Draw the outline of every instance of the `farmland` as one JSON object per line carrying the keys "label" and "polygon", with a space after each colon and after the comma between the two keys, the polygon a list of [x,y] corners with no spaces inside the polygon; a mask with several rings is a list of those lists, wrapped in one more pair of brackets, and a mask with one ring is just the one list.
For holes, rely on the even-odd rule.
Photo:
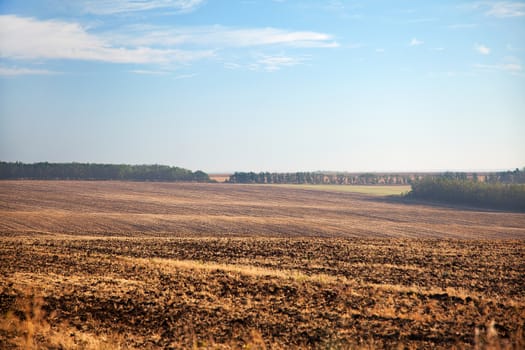
{"label": "farmland", "polygon": [[292,186],[126,182],[34,181],[1,181],[0,186],[0,347],[10,349],[31,342],[43,347],[90,348],[238,348],[248,345],[255,348],[389,348],[401,345],[410,348],[522,348],[525,344],[525,214],[407,203],[376,195]]}
{"label": "farmland", "polygon": [[407,185],[335,185],[327,184],[329,185],[292,184],[285,184],[281,185],[271,185],[280,187],[310,190],[331,191],[338,192],[342,192],[359,193],[363,194],[380,196],[395,195],[399,195],[404,193],[410,191],[411,187]]}

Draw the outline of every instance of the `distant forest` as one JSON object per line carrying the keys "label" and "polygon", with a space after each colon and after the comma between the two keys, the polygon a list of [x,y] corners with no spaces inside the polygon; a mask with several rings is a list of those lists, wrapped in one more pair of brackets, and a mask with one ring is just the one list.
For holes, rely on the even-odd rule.
{"label": "distant forest", "polygon": [[262,172],[258,173],[250,172],[235,172],[227,182],[232,183],[245,183],[268,184],[329,184],[352,185],[387,184],[408,184],[414,175],[405,174],[403,175],[395,174],[381,175],[369,173],[358,174],[340,173],[310,172],[280,173],[276,173]]}
{"label": "distant forest", "polygon": [[18,162],[0,162],[0,179],[28,179],[51,180],[120,180],[143,181],[164,181],[173,182],[177,181],[210,182],[209,175],[201,171],[197,171],[193,172],[183,168],[160,165],[136,165],[114,164],[78,163],[52,163],[44,162],[29,164]]}
{"label": "distant forest", "polygon": [[278,184],[327,184],[350,185],[411,185],[411,191],[404,196],[408,199],[417,199],[505,210],[525,211],[525,168],[512,171],[475,173],[457,172],[433,173],[406,173],[402,174],[370,173],[355,174],[351,173],[308,172],[286,173],[271,173],[237,172],[230,176],[229,183]]}
{"label": "distant forest", "polygon": [[407,198],[411,198],[444,202],[455,204],[462,204],[490,208],[508,210],[513,210],[525,212],[525,184],[509,183],[499,183],[477,182],[471,180],[461,179],[457,179],[445,176],[437,178],[428,178],[412,183],[412,190],[407,194]]}
{"label": "distant forest", "polygon": [[471,180],[475,182],[498,183],[525,183],[525,169],[521,170],[517,169],[513,171],[486,173],[449,172],[443,173],[362,173],[358,174],[354,173],[307,172],[284,173],[254,172],[237,172],[230,176],[227,182],[234,183],[276,184],[327,184],[350,185],[405,185],[429,178],[443,178],[462,180]]}

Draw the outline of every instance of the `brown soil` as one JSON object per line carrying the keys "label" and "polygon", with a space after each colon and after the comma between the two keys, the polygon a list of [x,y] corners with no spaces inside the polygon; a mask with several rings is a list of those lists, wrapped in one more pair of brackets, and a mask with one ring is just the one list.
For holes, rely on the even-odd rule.
{"label": "brown soil", "polygon": [[143,348],[240,347],[295,348],[390,348],[398,346],[410,348],[522,348],[525,343],[525,215],[389,202],[362,195],[245,185],[106,182],[1,181],[0,186],[0,311],[0,348],[17,348],[29,333],[21,321],[33,318],[34,310],[23,310],[28,293],[42,296],[43,322],[50,324],[48,331],[32,332],[35,345],[45,347],[86,347],[87,338],[100,341],[112,336],[112,346]]}

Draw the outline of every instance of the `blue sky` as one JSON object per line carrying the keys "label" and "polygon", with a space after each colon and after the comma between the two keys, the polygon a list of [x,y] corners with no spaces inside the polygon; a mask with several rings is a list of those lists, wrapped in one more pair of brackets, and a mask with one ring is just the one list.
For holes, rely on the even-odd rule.
{"label": "blue sky", "polygon": [[0,160],[12,161],[91,162],[145,164],[159,163],[213,172],[244,171],[305,171],[321,170],[356,171],[473,170],[512,169],[525,166],[525,1],[331,1],[103,0],[0,0]]}

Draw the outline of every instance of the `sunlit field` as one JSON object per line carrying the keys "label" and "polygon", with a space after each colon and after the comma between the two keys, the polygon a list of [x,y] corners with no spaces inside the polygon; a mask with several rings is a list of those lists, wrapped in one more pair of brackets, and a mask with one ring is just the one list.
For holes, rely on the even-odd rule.
{"label": "sunlit field", "polygon": [[299,187],[210,184],[133,183],[129,182],[1,181],[0,186],[0,312],[0,347],[7,349],[26,347],[97,349],[106,348],[366,348],[403,347],[414,348],[523,348],[525,276],[525,216],[521,214],[405,204],[374,195],[308,190]]}
{"label": "sunlit field", "polygon": [[333,184],[324,185],[287,184],[271,185],[276,186],[289,188],[296,189],[315,190],[328,191],[340,192],[359,193],[370,195],[382,196],[393,195],[400,195],[409,191],[411,186],[407,185],[372,185],[368,186],[354,185],[331,185]]}

